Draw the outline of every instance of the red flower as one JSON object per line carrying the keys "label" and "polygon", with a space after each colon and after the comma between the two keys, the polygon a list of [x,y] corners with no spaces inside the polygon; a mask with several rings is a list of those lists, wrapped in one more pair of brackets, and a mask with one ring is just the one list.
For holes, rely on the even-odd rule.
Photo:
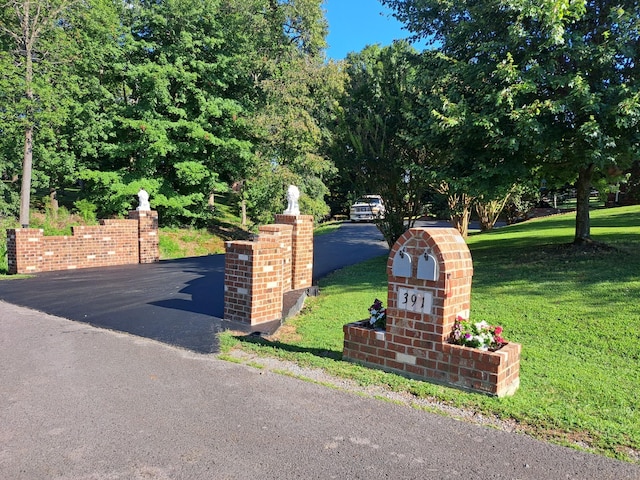
{"label": "red flower", "polygon": [[502,333],[503,329],[501,326],[496,326],[494,332],[495,335],[498,336]]}

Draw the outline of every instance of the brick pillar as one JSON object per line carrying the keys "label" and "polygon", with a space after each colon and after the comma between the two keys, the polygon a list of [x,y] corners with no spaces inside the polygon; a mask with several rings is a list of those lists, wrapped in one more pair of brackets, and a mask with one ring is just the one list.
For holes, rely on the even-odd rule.
{"label": "brick pillar", "polygon": [[293,225],[292,262],[292,282],[291,289],[295,290],[305,288],[312,286],[313,264],[313,216],[309,215],[292,215],[278,214],[276,217],[276,224]]}
{"label": "brick pillar", "polygon": [[159,261],[159,249],[158,226],[158,215],[157,211],[137,211],[129,211],[129,219],[134,219],[138,221],[138,225],[139,259],[139,263],[143,264],[148,263],[154,263]]}
{"label": "brick pillar", "polygon": [[43,230],[39,229],[19,228],[17,229],[7,229],[7,242],[8,274],[20,274],[41,272],[43,257]]}
{"label": "brick pillar", "polygon": [[254,325],[281,319],[283,303],[282,273],[283,261],[278,243],[266,241],[251,242],[247,241],[226,242],[225,269],[224,319]]}
{"label": "brick pillar", "polygon": [[270,241],[279,244],[283,262],[282,281],[283,287],[283,293],[292,290],[292,249],[293,225],[277,224],[259,226],[259,241]]}

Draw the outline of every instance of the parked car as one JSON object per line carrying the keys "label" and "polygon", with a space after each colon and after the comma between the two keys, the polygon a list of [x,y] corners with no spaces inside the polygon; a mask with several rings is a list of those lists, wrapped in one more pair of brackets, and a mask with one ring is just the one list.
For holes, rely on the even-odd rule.
{"label": "parked car", "polygon": [[382,198],[378,195],[364,195],[357,200],[350,208],[350,219],[352,222],[361,221],[371,221],[379,218],[383,218],[385,213],[385,207]]}

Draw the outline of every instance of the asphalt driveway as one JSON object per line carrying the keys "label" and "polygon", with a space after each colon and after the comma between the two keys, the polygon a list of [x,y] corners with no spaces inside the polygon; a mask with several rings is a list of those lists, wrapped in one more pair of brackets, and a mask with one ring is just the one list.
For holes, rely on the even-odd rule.
{"label": "asphalt driveway", "polygon": [[[223,320],[224,278],[224,255],[211,255],[148,264],[40,273],[31,278],[0,281],[0,300],[91,325],[141,336],[202,353],[218,352],[217,333],[229,329],[250,332],[249,326]],[[337,269],[388,253],[388,248],[377,228],[371,224],[345,224],[337,231],[317,237],[314,242],[314,282]]]}

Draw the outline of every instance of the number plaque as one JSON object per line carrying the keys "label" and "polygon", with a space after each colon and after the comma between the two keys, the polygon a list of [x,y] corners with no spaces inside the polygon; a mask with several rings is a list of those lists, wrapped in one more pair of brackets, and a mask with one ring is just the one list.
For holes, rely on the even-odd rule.
{"label": "number plaque", "polygon": [[400,287],[398,290],[398,310],[405,310],[420,313],[431,314],[432,308],[433,293],[429,291],[410,289]]}

